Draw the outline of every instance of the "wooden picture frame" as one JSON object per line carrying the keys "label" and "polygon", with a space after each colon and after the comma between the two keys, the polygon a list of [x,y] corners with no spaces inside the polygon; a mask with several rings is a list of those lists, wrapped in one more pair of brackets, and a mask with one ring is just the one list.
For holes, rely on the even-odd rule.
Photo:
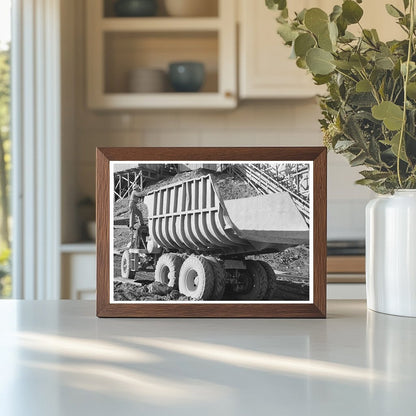
{"label": "wooden picture frame", "polygon": [[[244,318],[326,318],[326,224],[327,202],[326,188],[327,184],[327,150],[323,147],[282,147],[196,148],[164,148],[137,147],[133,148],[97,148],[96,155],[97,247],[97,317],[149,317]],[[156,302],[119,300],[119,293],[115,294],[114,259],[119,253],[114,253],[114,203],[116,187],[114,166],[123,166],[123,163],[134,163],[138,168],[152,164],[157,167],[193,169],[197,166],[218,166],[217,171],[226,168],[227,173],[236,168],[253,169],[259,166],[263,169],[293,169],[294,165],[308,166],[309,211],[308,224],[308,243],[309,297],[305,300],[246,300],[240,295],[239,300],[197,301],[190,297],[185,301]],[[243,197],[239,200],[223,201],[226,220],[230,220],[230,211],[233,201],[240,201],[245,206],[263,205],[257,197]],[[152,238],[160,242],[156,237],[156,217],[149,216],[146,241],[142,235],[143,251],[149,250],[149,243]],[[199,196],[188,196],[192,201],[192,208],[198,208],[198,199],[203,191],[196,191],[201,181],[208,183],[215,173],[193,179],[193,188]],[[287,192],[274,191],[272,195],[258,195],[262,198],[282,198],[295,199],[288,187]],[[154,213],[179,216],[183,213],[170,214],[171,202],[165,203],[164,208],[154,208]],[[144,201],[156,201],[157,190],[149,191],[150,187],[144,189],[140,195],[146,195]],[[238,266],[234,266],[238,269],[227,269],[228,277],[232,272],[239,276],[250,276],[249,266],[239,274]],[[237,233],[235,238],[252,238],[232,224],[232,230],[226,233]],[[205,253],[187,254],[176,253],[172,255],[190,259],[186,256],[205,258]],[[214,260],[226,267],[233,262],[227,258]],[[158,245],[156,258],[160,259],[165,248]],[[133,253],[121,265],[133,265]],[[251,287],[260,290],[255,278],[250,277]],[[305,232],[294,231],[290,236],[306,236]],[[233,287],[239,293],[241,284],[239,280]],[[248,183],[248,174],[240,179]],[[215,185],[212,195],[216,195],[218,190]],[[164,192],[170,185],[159,189]],[[247,214],[245,218],[250,221],[251,215]],[[199,285],[198,276],[194,284]],[[229,277],[226,285],[231,285]],[[244,264],[250,264],[243,258]],[[180,186],[185,186],[185,179]],[[268,244],[275,244],[271,239]],[[252,264],[260,261],[254,260]]]}

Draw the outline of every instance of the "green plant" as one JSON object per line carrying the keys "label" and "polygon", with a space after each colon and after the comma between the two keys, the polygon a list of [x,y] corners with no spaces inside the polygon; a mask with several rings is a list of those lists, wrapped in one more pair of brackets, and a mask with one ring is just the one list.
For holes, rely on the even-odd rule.
{"label": "green plant", "polygon": [[10,249],[6,248],[2,248],[0,251],[0,298],[10,298],[12,289],[11,287],[10,264],[10,257],[11,253]]}
{"label": "green plant", "polygon": [[[278,23],[278,33],[287,45],[291,47],[297,66],[311,72],[316,85],[326,84],[328,94],[319,98],[323,117],[320,121],[326,147],[347,157],[352,166],[367,166],[360,174],[364,177],[356,182],[367,186],[380,194],[390,193],[399,188],[416,189],[416,70],[414,40],[415,31],[414,12],[414,0],[403,0],[402,11],[388,3],[385,8],[403,30],[405,39],[381,42],[376,30],[363,28],[360,23],[363,13],[362,0],[345,0],[339,5],[335,5],[329,14],[318,8],[304,9],[290,18],[286,0],[266,0],[266,4],[270,9],[279,10]],[[354,24],[359,28],[358,37],[347,29]]]}

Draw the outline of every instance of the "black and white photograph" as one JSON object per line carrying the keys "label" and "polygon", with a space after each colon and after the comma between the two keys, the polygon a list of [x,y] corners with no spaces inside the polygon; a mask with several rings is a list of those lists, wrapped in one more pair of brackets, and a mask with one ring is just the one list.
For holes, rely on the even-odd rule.
{"label": "black and white photograph", "polygon": [[110,303],[161,302],[236,302],[311,303],[313,299],[312,234],[312,163],[307,161],[261,162],[191,162],[177,161],[167,163],[151,162],[111,161],[110,166],[110,252]]}

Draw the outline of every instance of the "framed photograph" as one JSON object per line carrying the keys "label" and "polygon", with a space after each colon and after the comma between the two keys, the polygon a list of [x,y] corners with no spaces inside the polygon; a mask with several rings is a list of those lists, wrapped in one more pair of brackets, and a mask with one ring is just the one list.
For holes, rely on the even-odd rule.
{"label": "framed photograph", "polygon": [[281,317],[324,318],[326,313],[326,149],[322,147],[165,148],[97,148],[97,317]]}

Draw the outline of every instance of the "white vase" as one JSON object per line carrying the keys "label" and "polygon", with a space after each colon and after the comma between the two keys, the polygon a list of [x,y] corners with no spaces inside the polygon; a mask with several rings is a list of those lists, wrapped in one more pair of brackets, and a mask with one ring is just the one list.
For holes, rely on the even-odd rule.
{"label": "white vase", "polygon": [[369,202],[366,208],[366,276],[367,304],[368,308],[378,312],[403,316],[416,317],[416,190],[397,190],[393,196],[381,196]]}

